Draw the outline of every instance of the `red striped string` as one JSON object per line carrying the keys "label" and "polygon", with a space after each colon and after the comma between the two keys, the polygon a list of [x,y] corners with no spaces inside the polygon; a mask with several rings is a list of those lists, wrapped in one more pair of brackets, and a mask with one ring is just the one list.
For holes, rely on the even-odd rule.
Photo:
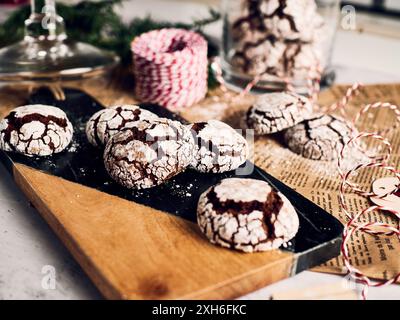
{"label": "red striped string", "polygon": [[156,103],[171,109],[180,108],[190,106],[198,102],[204,98],[207,92],[207,77],[208,71],[207,44],[206,40],[199,34],[191,31],[171,28],[151,31],[143,34],[135,38],[131,45],[133,57],[133,71],[135,78],[135,93],[138,99],[143,102]]}
{"label": "red striped string", "polygon": [[[381,102],[377,102],[365,106],[361,108],[352,121],[354,129],[359,119],[373,109],[388,109],[394,111],[396,118],[396,124],[390,128],[377,132],[361,132],[344,144],[339,155],[337,164],[341,182],[339,189],[340,195],[340,204],[344,213],[349,220],[345,225],[342,238],[343,242],[341,248],[342,257],[349,274],[353,280],[364,285],[362,292],[363,299],[367,298],[369,287],[378,287],[390,285],[400,280],[400,272],[390,279],[381,281],[374,281],[367,276],[360,270],[352,265],[347,244],[353,234],[359,231],[376,236],[384,235],[389,236],[397,235],[400,240],[400,213],[388,207],[372,205],[355,214],[350,211],[345,201],[346,189],[350,189],[351,192],[364,197],[377,196],[372,192],[363,190],[356,184],[349,180],[360,170],[368,168],[380,168],[389,172],[400,180],[400,172],[392,165],[389,162],[392,152],[392,147],[389,141],[381,134],[385,133],[388,134],[400,124],[400,115],[399,108],[391,103]],[[385,147],[387,152],[382,155],[368,155],[365,149],[364,154],[372,161],[365,164],[361,163],[346,172],[342,171],[342,164],[346,154],[349,151],[350,147],[355,145],[360,149],[360,143],[357,141],[363,138],[369,138],[379,140]],[[358,222],[359,218],[369,214],[371,211],[383,211],[392,215],[398,219],[398,223],[397,227],[388,224],[377,222],[370,222],[362,223]],[[354,84],[340,101],[334,104],[329,108],[331,111],[338,110],[347,117],[346,108],[353,97],[359,93],[360,88],[360,84]]]}

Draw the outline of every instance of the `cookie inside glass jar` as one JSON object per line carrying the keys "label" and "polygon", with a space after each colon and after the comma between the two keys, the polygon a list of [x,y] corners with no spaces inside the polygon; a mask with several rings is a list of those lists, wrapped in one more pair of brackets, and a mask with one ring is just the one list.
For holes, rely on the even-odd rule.
{"label": "cookie inside glass jar", "polygon": [[273,88],[284,88],[288,83],[305,88],[310,81],[318,81],[321,76],[321,72],[327,67],[336,26],[336,19],[338,4],[336,0],[326,1],[321,9],[322,4],[317,5],[315,0],[242,0],[238,1],[224,1],[224,19],[223,54],[222,65],[227,82],[239,85],[244,85],[256,77],[260,79],[258,83],[260,87]]}

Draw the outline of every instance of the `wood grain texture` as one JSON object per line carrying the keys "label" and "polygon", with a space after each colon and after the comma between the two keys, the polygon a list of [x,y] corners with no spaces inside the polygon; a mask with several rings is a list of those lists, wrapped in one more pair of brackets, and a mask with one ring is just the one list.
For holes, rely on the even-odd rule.
{"label": "wood grain texture", "polygon": [[295,262],[295,254],[278,250],[264,253],[248,254],[234,252],[211,245],[201,234],[195,224],[177,217],[113,196],[41,172],[17,163],[13,169],[16,182],[78,261],[106,298],[115,299],[221,299],[234,298],[289,276]]}

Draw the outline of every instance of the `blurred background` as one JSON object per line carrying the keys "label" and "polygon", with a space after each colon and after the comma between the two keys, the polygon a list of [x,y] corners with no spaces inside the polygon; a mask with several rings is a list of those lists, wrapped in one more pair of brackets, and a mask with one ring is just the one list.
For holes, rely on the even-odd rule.
{"label": "blurred background", "polygon": [[[360,80],[366,83],[391,82],[399,79],[397,74],[400,69],[400,21],[400,0],[354,0],[352,1],[342,1],[340,5],[342,9],[342,17],[339,16],[338,30],[336,36],[332,54],[332,64],[336,72],[336,82],[343,82],[347,83]],[[116,10],[124,22],[129,22],[135,17],[144,17],[149,15],[156,20],[191,23],[195,19],[209,16],[209,7],[220,8],[221,0],[216,0],[126,0],[116,6]],[[0,0],[0,23],[5,21],[10,14],[20,6],[30,3],[26,0]],[[218,41],[222,38],[222,22],[220,21],[206,27],[206,33]],[[349,9],[348,5],[356,14],[354,28],[343,27],[340,20],[344,18]],[[55,3],[77,4],[78,0],[60,0]],[[329,0],[319,0],[320,4]],[[67,29],[70,22],[66,21]],[[100,2],[96,0],[91,2]]]}
{"label": "blurred background", "polygon": [[[362,81],[366,83],[391,82],[399,79],[397,74],[400,69],[400,20],[400,0],[354,0],[352,1],[343,1],[339,4],[342,10],[338,23],[338,28],[332,52],[332,65],[336,73],[336,82],[345,82]],[[209,7],[220,9],[221,0],[126,0],[116,6],[116,10],[122,20],[127,23],[136,17],[144,17],[149,15],[155,20],[191,23],[196,19],[203,17],[209,17]],[[29,4],[28,0],[0,0],[0,23],[5,21],[10,14],[20,6]],[[206,26],[205,33],[220,42],[222,35],[222,21]],[[344,19],[349,10],[354,10],[355,16],[354,23],[350,28],[339,20]],[[78,0],[60,0],[55,3],[76,4]],[[331,0],[318,0],[320,4]],[[66,21],[67,30],[71,21]],[[102,2],[98,0],[89,2]]]}

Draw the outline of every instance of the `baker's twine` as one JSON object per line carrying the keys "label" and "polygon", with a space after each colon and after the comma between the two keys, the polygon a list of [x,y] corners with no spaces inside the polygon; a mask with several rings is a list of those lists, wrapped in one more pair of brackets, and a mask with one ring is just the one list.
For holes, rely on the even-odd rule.
{"label": "baker's twine", "polygon": [[[375,236],[391,236],[395,235],[400,238],[400,213],[392,208],[378,205],[372,205],[356,213],[351,212],[346,203],[346,194],[352,192],[360,196],[368,198],[372,196],[377,197],[375,193],[363,190],[359,185],[351,181],[359,170],[370,168],[380,168],[391,173],[400,181],[400,173],[389,161],[393,150],[390,141],[382,135],[388,134],[398,127],[400,120],[400,112],[398,106],[387,102],[377,102],[363,106],[351,121],[355,135],[343,146],[339,154],[337,165],[341,181],[339,189],[340,195],[340,205],[348,220],[344,227],[341,250],[343,260],[350,276],[355,281],[364,285],[362,292],[363,299],[367,298],[369,287],[380,287],[389,285],[395,283],[400,280],[400,272],[392,278],[385,280],[373,280],[367,276],[359,269],[352,265],[347,245],[349,240],[353,234],[360,231]],[[396,124],[391,127],[377,132],[361,132],[357,133],[355,129],[361,117],[364,116],[374,109],[388,109],[394,112],[396,120]],[[371,161],[367,163],[359,163],[345,173],[342,168],[342,164],[348,150],[355,146],[365,154]],[[339,101],[328,108],[332,112],[338,110],[343,116],[348,118],[346,108],[351,100],[360,92],[361,85],[356,83],[348,89],[344,97]],[[397,226],[379,222],[360,222],[359,219],[374,211],[383,211],[397,218]],[[385,151],[383,154],[371,155],[367,154],[367,150],[361,148],[360,139],[375,139],[385,146]],[[383,198],[388,195],[383,195],[379,198]]]}

